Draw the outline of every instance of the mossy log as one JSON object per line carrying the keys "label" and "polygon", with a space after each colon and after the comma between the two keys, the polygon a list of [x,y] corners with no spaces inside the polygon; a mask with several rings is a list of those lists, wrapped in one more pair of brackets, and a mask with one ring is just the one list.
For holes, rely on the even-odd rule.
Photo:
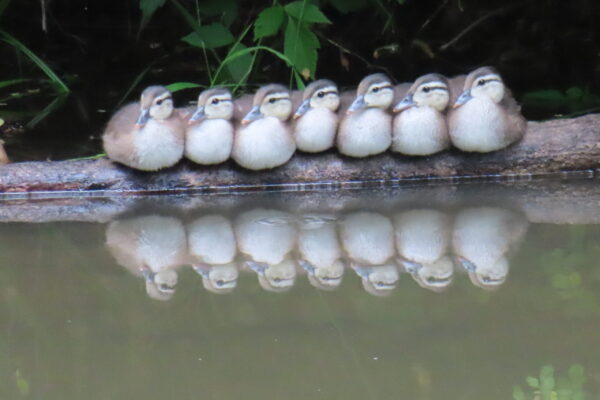
{"label": "mossy log", "polygon": [[53,195],[86,191],[97,196],[122,193],[143,194],[184,191],[208,192],[245,191],[268,189],[301,189],[347,187],[362,185],[397,185],[418,180],[430,181],[440,178],[451,180],[462,177],[526,177],[568,171],[592,170],[600,167],[600,114],[591,114],[577,118],[529,123],[525,137],[520,142],[501,151],[484,154],[471,154],[453,150],[429,157],[410,157],[389,153],[364,159],[354,159],[341,156],[335,151],[313,155],[297,153],[288,164],[271,170],[255,172],[242,169],[231,161],[218,166],[204,167],[183,161],[175,167],[157,172],[141,172],[113,163],[107,159],[51,162],[23,162],[0,166],[0,193],[11,193],[14,199],[20,192],[25,199],[38,191]]}

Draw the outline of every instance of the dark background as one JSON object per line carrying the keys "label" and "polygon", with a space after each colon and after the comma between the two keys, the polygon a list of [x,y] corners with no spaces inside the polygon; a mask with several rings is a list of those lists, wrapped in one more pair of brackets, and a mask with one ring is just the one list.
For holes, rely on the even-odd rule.
{"label": "dark background", "polygon": [[[598,2],[593,0],[565,1],[498,1],[450,0],[434,1],[350,0],[346,6],[359,5],[352,11],[340,12],[339,1],[320,1],[319,7],[333,24],[315,26],[321,45],[316,76],[330,78],[343,87],[355,86],[364,75],[379,70],[387,72],[398,81],[410,81],[427,72],[438,72],[450,76],[467,72],[481,65],[495,65],[524,108],[523,113],[530,119],[544,119],[593,111],[600,105],[597,96],[600,83],[599,12]],[[0,89],[0,116],[7,122],[0,129],[0,138],[5,140],[12,159],[57,159],[98,154],[101,150],[99,139],[104,123],[139,75],[151,65],[149,70],[133,89],[127,100],[135,100],[141,88],[149,84],[166,84],[181,81],[207,84],[207,68],[202,51],[180,40],[191,31],[170,1],[157,11],[144,29],[140,31],[141,14],[138,1],[85,1],[45,0],[46,31],[42,25],[42,8],[39,0],[12,0],[0,20],[0,28],[17,38],[44,60],[69,86],[72,92],[63,104],[30,130],[24,128],[32,117],[54,99],[55,94],[38,68],[7,43],[0,42],[0,81],[22,77],[35,79],[17,88]],[[266,53],[261,53],[248,83],[241,91],[251,91],[256,85],[273,81],[290,82],[290,72],[283,62]],[[235,14],[230,28],[234,35],[253,23],[257,15],[273,2],[221,0],[231,3]],[[175,94],[176,102],[181,105],[197,97],[197,90],[185,90]],[[262,44],[281,50],[283,38],[274,36]],[[556,96],[574,88],[577,94],[568,101]],[[180,2],[192,11],[197,2],[190,0]],[[19,98],[11,93],[17,91],[27,94]],[[252,35],[248,35],[246,45],[252,45]]]}

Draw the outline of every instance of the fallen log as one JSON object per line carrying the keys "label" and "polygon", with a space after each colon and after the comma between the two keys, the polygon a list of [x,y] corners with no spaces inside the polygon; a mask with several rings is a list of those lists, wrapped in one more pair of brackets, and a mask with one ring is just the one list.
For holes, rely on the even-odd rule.
{"label": "fallen log", "polygon": [[564,171],[592,170],[600,167],[600,114],[591,114],[577,118],[528,123],[527,133],[521,142],[501,151],[484,154],[471,154],[453,150],[429,157],[410,157],[388,153],[365,159],[354,159],[342,156],[335,152],[313,155],[297,153],[287,165],[272,170],[256,172],[242,169],[231,161],[218,166],[204,167],[183,161],[175,167],[158,172],[136,171],[111,162],[107,159],[51,162],[23,162],[0,166],[0,191],[3,195],[21,193],[26,197],[35,192],[46,192],[59,196],[69,193],[88,191],[97,196],[125,193],[144,194],[185,191],[200,192],[242,191],[272,189],[299,189],[353,187],[359,180],[361,185],[397,185],[407,181],[457,178],[462,177],[526,177]]}

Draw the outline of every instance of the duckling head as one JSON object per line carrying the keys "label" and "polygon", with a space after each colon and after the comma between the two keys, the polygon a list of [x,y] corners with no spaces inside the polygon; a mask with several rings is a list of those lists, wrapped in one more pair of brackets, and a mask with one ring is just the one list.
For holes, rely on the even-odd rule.
{"label": "duckling head", "polygon": [[415,81],[408,91],[406,96],[393,108],[393,112],[400,112],[411,107],[421,107],[426,106],[431,107],[441,112],[447,108],[450,99],[449,88],[446,78],[438,74],[428,74],[421,77]]}
{"label": "duckling head", "polygon": [[336,84],[329,80],[324,79],[320,80],[317,80],[306,87],[303,93],[303,101],[293,116],[294,120],[300,117],[312,108],[326,108],[334,112],[339,108],[340,100],[338,89]]}
{"label": "duckling head", "polygon": [[465,81],[464,90],[462,94],[458,98],[452,108],[456,108],[464,104],[473,98],[486,98],[490,99],[495,103],[499,103],[504,98],[505,86],[501,77],[497,71],[491,67],[481,67],[468,75]]}
{"label": "duckling head", "polygon": [[203,91],[200,95],[199,94],[197,109],[192,116],[189,121],[190,124],[203,119],[221,119],[230,120],[233,115],[234,108],[231,94],[229,90],[222,88],[216,88]]}
{"label": "duckling head", "polygon": [[136,123],[137,127],[143,127],[148,121],[151,118],[158,120],[163,120],[167,119],[172,115],[174,108],[171,92],[163,86],[149,86],[141,93],[140,108],[140,114]]}
{"label": "duckling head", "polygon": [[348,109],[346,114],[349,114],[367,108],[377,108],[386,109],[390,107],[393,101],[394,95],[394,91],[392,83],[390,79],[386,74],[380,73],[375,73],[363,78],[358,87],[357,91],[357,95],[355,99]]}
{"label": "duckling head", "polygon": [[290,117],[292,110],[292,103],[289,90],[285,86],[278,84],[271,84],[261,87],[255,94],[253,102],[253,107],[243,119],[241,124],[247,124],[255,120],[265,117],[273,117],[277,118],[281,121],[285,121]]}

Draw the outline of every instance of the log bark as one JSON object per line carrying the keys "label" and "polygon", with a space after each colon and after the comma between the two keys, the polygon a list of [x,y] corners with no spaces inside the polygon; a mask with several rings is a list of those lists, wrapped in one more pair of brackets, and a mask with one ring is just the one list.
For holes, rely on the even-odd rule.
{"label": "log bark", "polygon": [[341,156],[335,151],[314,155],[297,153],[287,165],[272,170],[255,172],[242,169],[230,161],[219,166],[203,167],[184,161],[172,168],[158,172],[136,171],[111,162],[107,159],[51,162],[24,162],[0,166],[0,196],[6,198],[57,197],[85,192],[89,195],[101,196],[119,194],[151,194],[155,193],[245,191],[271,189],[301,189],[349,187],[371,185],[393,186],[415,181],[450,180],[462,177],[510,178],[525,177],[569,171],[595,170],[600,167],[600,114],[591,114],[577,118],[528,123],[527,133],[521,142],[501,151],[484,154],[471,154],[453,150],[429,157],[410,157],[388,153],[364,159],[354,159]]}

